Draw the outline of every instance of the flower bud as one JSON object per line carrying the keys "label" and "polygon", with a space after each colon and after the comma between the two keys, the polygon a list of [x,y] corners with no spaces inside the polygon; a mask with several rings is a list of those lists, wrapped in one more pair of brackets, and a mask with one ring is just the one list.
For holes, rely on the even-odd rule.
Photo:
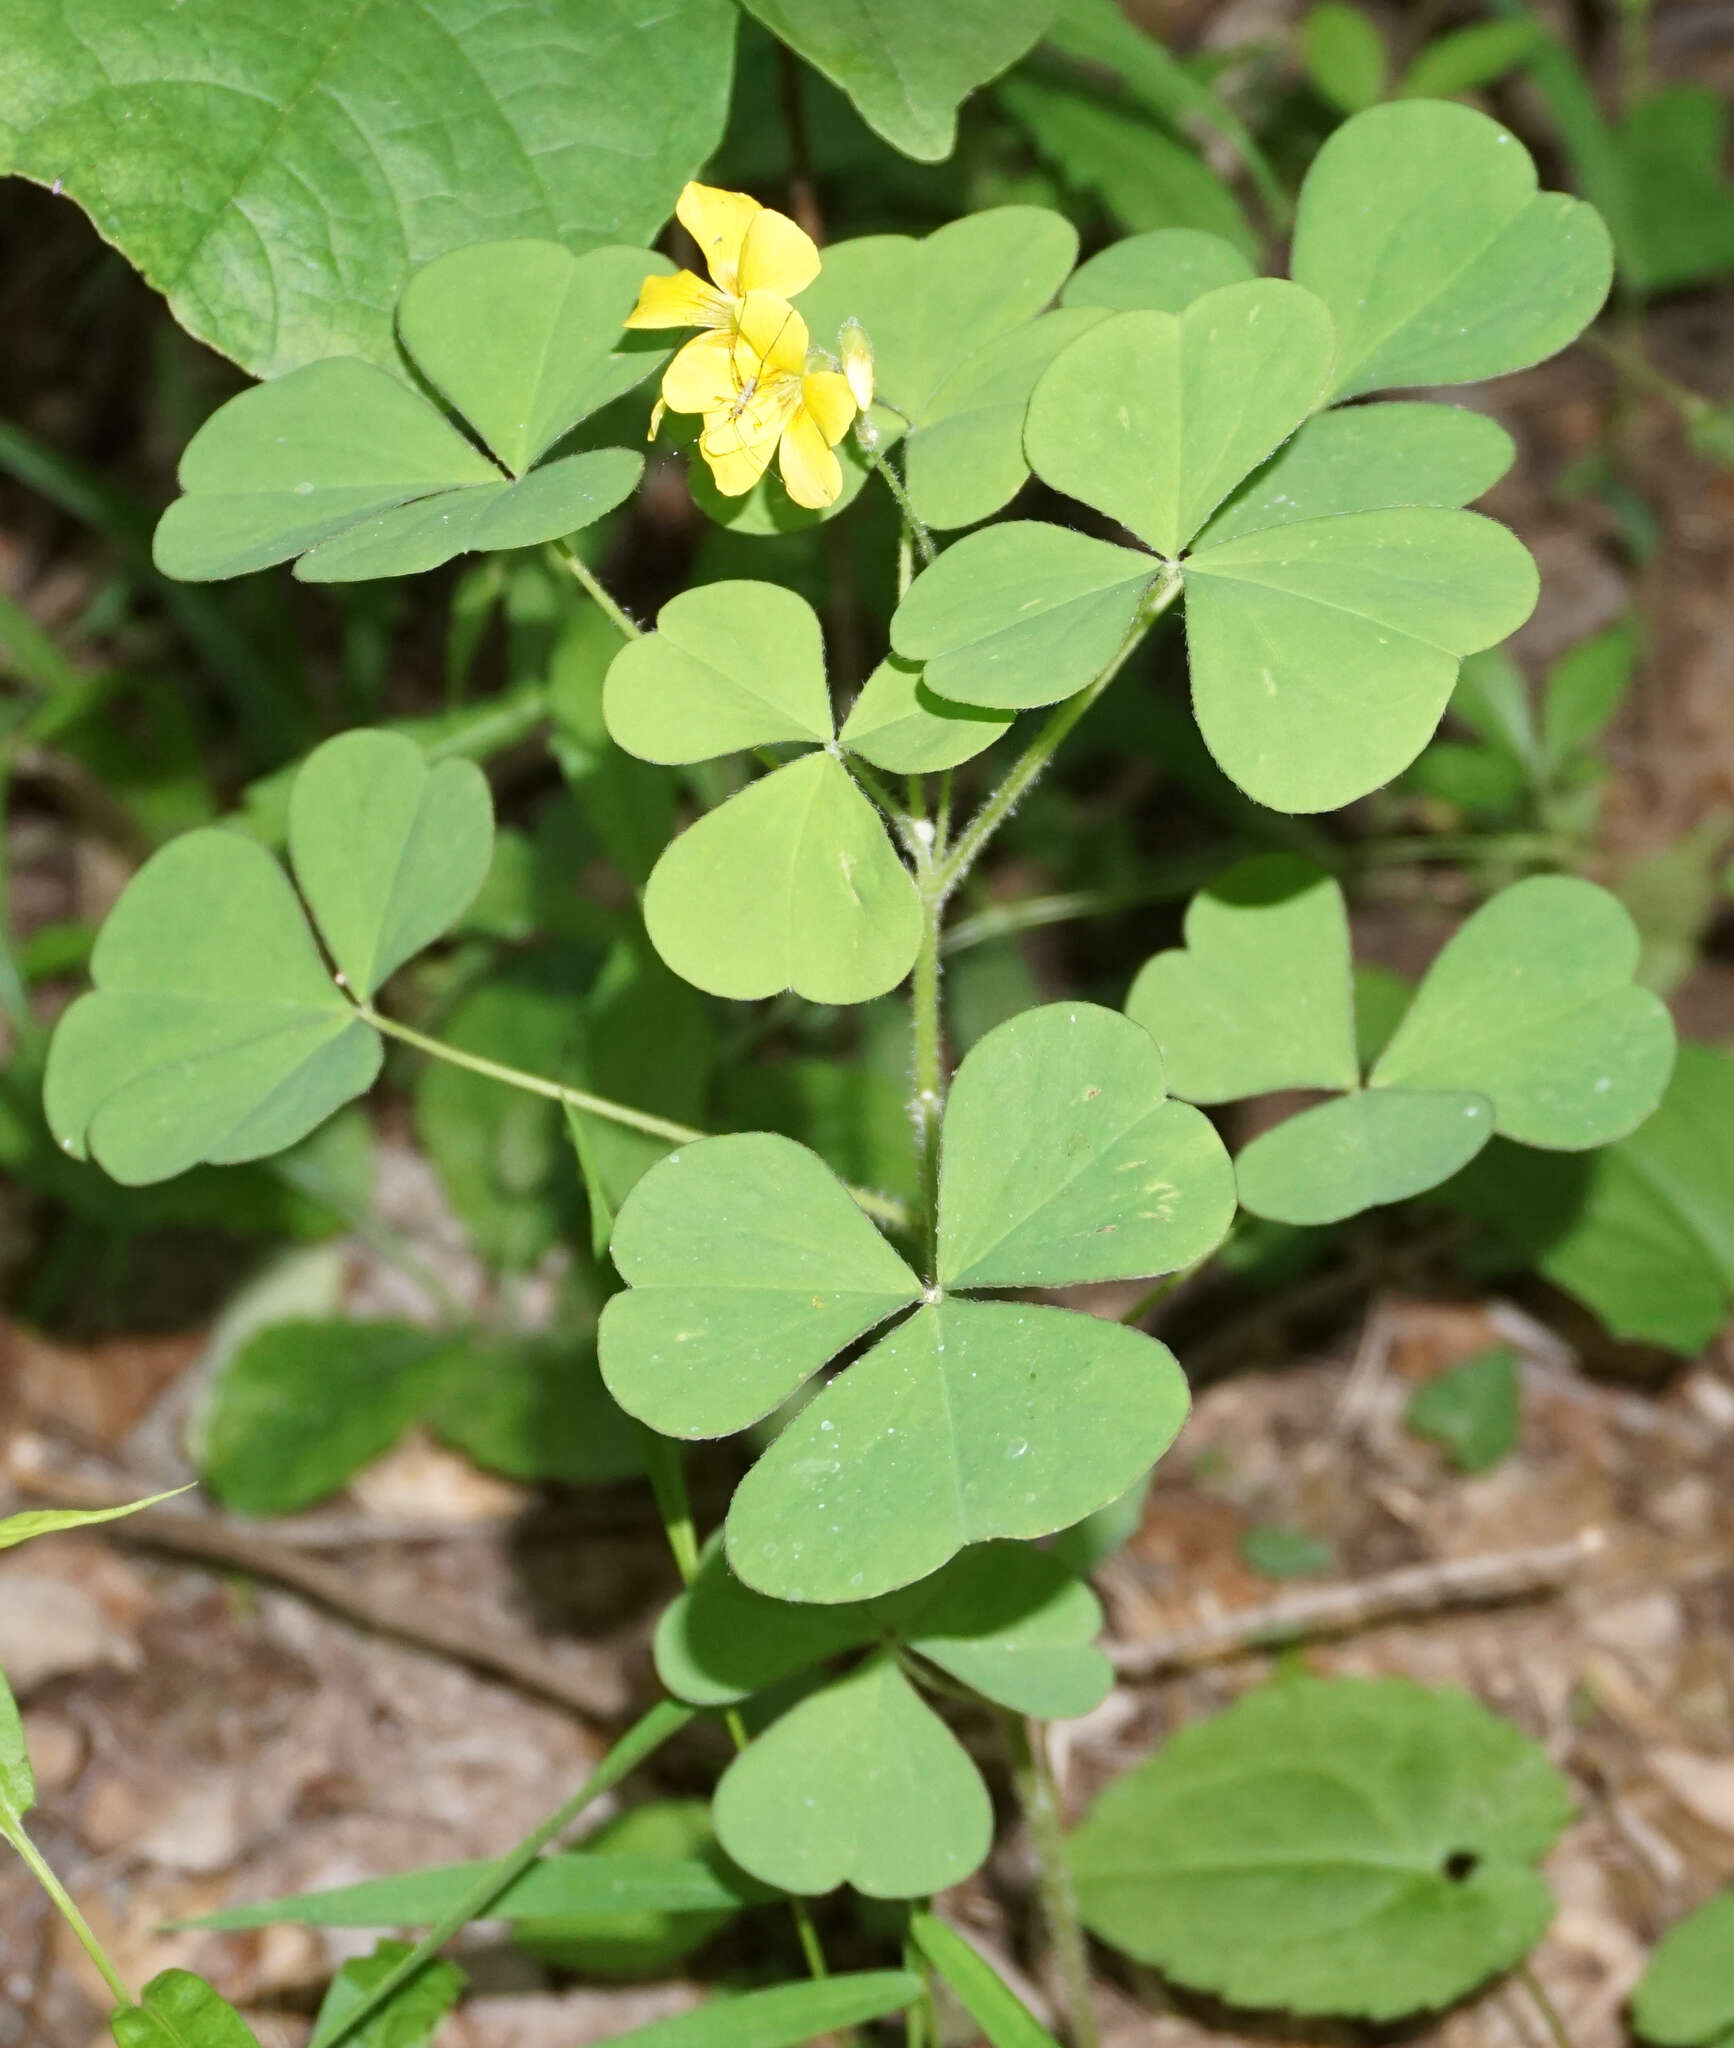
{"label": "flower bud", "polygon": [[852,317],[845,321],[839,332],[838,343],[841,368],[858,407],[863,414],[871,407],[874,395],[874,355],[868,335],[859,321]]}

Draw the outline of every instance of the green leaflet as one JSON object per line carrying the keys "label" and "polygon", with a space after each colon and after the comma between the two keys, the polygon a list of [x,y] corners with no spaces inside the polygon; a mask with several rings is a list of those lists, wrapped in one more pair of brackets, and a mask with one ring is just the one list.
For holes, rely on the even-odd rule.
{"label": "green leaflet", "polygon": [[111,2017],[111,2029],[118,2048],[259,2048],[255,2036],[243,2020],[209,1985],[185,1970],[171,1969],[158,1974],[144,1988],[139,2005],[117,2007]]}
{"label": "green leaflet", "polygon": [[983,2032],[991,2048],[1059,2048],[1053,2037],[1039,2025],[1009,1986],[963,1936],[927,1910],[911,1915],[910,1935],[930,1964],[936,1969]]}
{"label": "green leaflet", "polygon": [[1554,1904],[1535,1866],[1572,1816],[1568,1788],[1539,1745],[1459,1692],[1430,1692],[1404,1679],[1324,1680],[1307,1677],[1271,1683],[1216,1717],[1180,1730],[1156,1756],[1109,1789],[1073,1838],[1073,1864],[1085,1921],[1102,1939],[1184,1983],[1246,2006],[1387,2020],[1445,2006],[1522,1959],[1547,1926]]}
{"label": "green leaflet", "polygon": [[1078,267],[1062,289],[1059,302],[1066,308],[1102,308],[1114,312],[1148,310],[1178,314],[1207,292],[1253,279],[1254,271],[1248,259],[1234,243],[1196,228],[1157,228],[1116,241]]}
{"label": "green leaflet", "polygon": [[1340,113],[1355,114],[1384,98],[1390,62],[1382,34],[1359,8],[1342,0],[1322,0],[1309,9],[1301,24],[1301,57],[1309,80]]}
{"label": "green leaflet", "polygon": [[729,1766],[716,1790],[714,1808],[718,1837],[733,1858],[754,1875],[795,1894],[824,1894],[846,1881],[870,1897],[921,1897],[959,1882],[984,1862],[993,1836],[992,1806],[980,1773],[943,1722],[921,1699],[890,1655],[882,1654],[793,1707]]}
{"label": "green leaflet", "polygon": [[646,926],[658,954],[683,977],[712,994],[748,1001],[791,988],[814,1002],[857,1003],[887,992],[907,974],[919,946],[921,913],[914,882],[892,848],[878,814],[837,759],[816,752],[771,773],[690,827],[662,854],[643,899]]}
{"label": "green leaflet", "polygon": [[1322,397],[1334,353],[1330,318],[1314,296],[1281,280],[1257,279],[1205,293],[1179,314],[1143,311],[1115,314],[1072,343],[1042,377],[1031,398],[1024,437],[1031,464],[1048,484],[1105,512],[1167,559],[1178,555],[1228,493],[1301,424]]}
{"label": "green leaflet", "polygon": [[1447,945],[1398,1020],[1395,998],[1366,1091],[1358,1087],[1357,1021],[1346,917],[1338,885],[1296,856],[1265,856],[1239,863],[1193,900],[1186,918],[1187,948],[1154,956],[1136,978],[1127,1009],[1162,1046],[1176,1094],[1211,1103],[1293,1087],[1349,1091],[1263,1132],[1236,1161],[1240,1203],[1255,1214],[1295,1225],[1328,1223],[1442,1184],[1470,1162],[1497,1131],[1530,1144],[1571,1151],[1604,1144],[1633,1130],[1659,1101],[1673,1058],[1673,1031],[1659,999],[1631,982],[1638,941],[1626,913],[1608,892],[1573,878],[1539,877],[1511,886],[1482,907]]}
{"label": "green leaflet", "polygon": [[735,10],[724,0],[620,0],[603,33],[590,0],[562,0],[478,12],[439,0],[307,0],[288,31],[272,4],[188,8],[173,0],[44,1],[16,23],[0,100],[0,143],[11,170],[67,191],[168,302],[183,326],[263,378],[324,357],[356,355],[397,370],[392,307],[409,274],[449,250],[501,235],[546,237],[573,248],[648,241],[722,133],[729,93]]}
{"label": "green leaflet", "polygon": [[1339,344],[1331,395],[1342,399],[1375,389],[1479,381],[1526,367],[1564,348],[1598,312],[1612,279],[1612,252],[1606,229],[1592,207],[1561,194],[1539,193],[1533,163],[1520,143],[1483,114],[1446,102],[1411,100],[1370,108],[1345,122],[1319,152],[1302,187],[1293,246],[1293,277],[1324,300],[1336,322]]}
{"label": "green leaflet", "polygon": [[1009,729],[1012,720],[972,705],[957,704],[935,695],[918,666],[890,656],[873,670],[844,723],[839,739],[845,748],[878,767],[899,774],[927,774],[956,766],[982,752]]}
{"label": "green leaflet", "polygon": [[958,104],[977,87],[1006,69],[1029,49],[1051,20],[1058,0],[951,0],[941,14],[919,0],[846,0],[742,0],[751,13],[847,94],[870,126],[905,155],[935,163],[950,155],[955,141]]}
{"label": "green leaflet", "polygon": [[20,1822],[34,1804],[36,1788],[21,1717],[16,1701],[4,1673],[0,1671],[0,1838]]}
{"label": "green leaflet", "polygon": [[464,552],[506,550],[551,541],[591,523],[631,493],[643,468],[640,454],[612,448],[571,454],[532,468],[570,429],[659,366],[668,351],[620,331],[646,270],[666,271],[666,261],[631,249],[600,248],[576,258],[555,243],[521,240],[486,244],[442,258],[412,278],[399,309],[404,343],[417,364],[483,436],[498,461],[490,461],[425,398],[378,365],[342,355],[311,363],[241,394],[212,414],[188,445],[179,468],[183,495],[163,514],[153,547],[159,569],[184,581],[228,577],[300,556],[296,574],[306,581],[341,581],[419,573]]}
{"label": "green leaflet", "polygon": [[1734,1949],[1734,1891],[1724,1891],[1669,1929],[1657,1947],[1631,2001],[1634,2027],[1641,2037],[1661,2048],[1702,2048],[1734,2033],[1734,1979],[1727,1962]]}
{"label": "green leaflet", "polygon": [[885,1971],[848,1973],[710,2000],[697,2008],[616,2036],[617,2048],[802,2048],[817,2038],[901,2011],[923,1995],[922,1978],[910,1972]]}

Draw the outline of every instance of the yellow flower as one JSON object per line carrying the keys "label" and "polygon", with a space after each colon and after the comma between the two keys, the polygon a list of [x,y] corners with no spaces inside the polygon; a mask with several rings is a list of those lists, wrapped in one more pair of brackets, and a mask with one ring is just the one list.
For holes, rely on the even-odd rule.
{"label": "yellow flower", "polygon": [[808,367],[808,330],[802,317],[773,292],[753,289],[743,298],[738,319],[725,347],[683,349],[664,375],[663,398],[672,410],[703,414],[705,423],[697,446],[723,495],[740,496],[755,486],[775,455],[790,497],[805,507],[818,510],[834,502],[842,491],[842,470],[833,450],[855,417],[856,405],[845,377],[833,369]]}

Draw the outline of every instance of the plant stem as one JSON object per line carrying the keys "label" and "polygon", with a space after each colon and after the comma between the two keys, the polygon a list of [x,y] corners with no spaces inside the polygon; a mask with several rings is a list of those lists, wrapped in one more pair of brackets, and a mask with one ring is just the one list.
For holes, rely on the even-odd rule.
{"label": "plant stem", "polygon": [[78,1940],[119,2003],[130,2006],[134,2001],[131,1993],[76,1904],[28,1836],[19,1818],[7,1816],[0,1823],[0,1832],[16,1851]]}
{"label": "plant stem", "polygon": [[1007,1716],[1012,1745],[1014,1781],[1037,1860],[1040,1898],[1066,2007],[1063,2029],[1073,2048],[1101,2048],[1093,2003],[1090,1962],[1067,1854],[1059,1806],[1041,1724]]}
{"label": "plant stem", "polygon": [[567,540],[555,542],[556,549],[570,572],[623,635],[629,639],[641,637],[645,629],[612,597],[595,573]]}
{"label": "plant stem", "polygon": [[1036,737],[970,821],[937,871],[937,885],[943,901],[966,875],[995,833],[1048,765],[1065,738],[1104,693],[1145,636],[1151,624],[1178,599],[1183,585],[1176,573],[1160,586],[1143,608],[1121,648],[1103,670],[1080,691],[1057,705]]}
{"label": "plant stem", "polygon": [[495,1899],[529,1867],[544,1847],[588,1806],[623,1780],[694,1717],[696,1709],[666,1699],[650,1709],[606,1754],[576,1793],[479,1878],[464,1898],[432,1924],[419,1942],[342,2023],[324,2047],[341,2048],[469,1921],[483,1916]]}
{"label": "plant stem", "polygon": [[915,509],[902,480],[888,461],[865,437],[858,426],[855,439],[868,465],[882,477],[895,500],[903,519],[906,534],[912,539],[925,567],[935,559],[937,550],[931,534]]}
{"label": "plant stem", "polygon": [[1525,1961],[1518,1964],[1514,1974],[1534,2005],[1555,2048],[1574,2048],[1572,2037],[1557,2006],[1542,1984],[1529,1963]]}
{"label": "plant stem", "polygon": [[698,1572],[699,1550],[686,1486],[681,1445],[645,1426],[642,1431],[646,1469],[671,1552],[684,1584],[690,1585]]}
{"label": "plant stem", "polygon": [[921,1203],[929,1276],[937,1278],[938,1171],[945,1091],[940,985],[940,952],[944,897],[936,887],[933,867],[924,859],[919,876],[923,932],[912,975],[910,1000],[913,1046],[913,1094],[911,1106],[920,1170]]}

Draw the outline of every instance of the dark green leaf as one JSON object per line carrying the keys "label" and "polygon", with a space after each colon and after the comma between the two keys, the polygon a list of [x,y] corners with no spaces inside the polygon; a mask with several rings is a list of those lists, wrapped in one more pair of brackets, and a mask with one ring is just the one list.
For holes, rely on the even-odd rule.
{"label": "dark green leaf", "polygon": [[1515,1353],[1507,1347],[1493,1347],[1437,1375],[1416,1392],[1405,1409],[1405,1422],[1412,1431],[1444,1447],[1459,1470],[1479,1474],[1497,1464],[1517,1446],[1520,1385]]}
{"label": "dark green leaf", "polygon": [[1245,1531],[1238,1546],[1242,1560],[1253,1572],[1270,1579],[1285,1580],[1329,1573],[1335,1563],[1334,1551],[1328,1542],[1300,1531],[1274,1525],[1257,1525]]}
{"label": "dark green leaf", "polygon": [[600,1377],[593,1341],[569,1336],[459,1342],[448,1354],[437,1398],[427,1418],[435,1433],[486,1468],[518,1480],[595,1484],[636,1475],[643,1470],[642,1435],[609,1395]]}

